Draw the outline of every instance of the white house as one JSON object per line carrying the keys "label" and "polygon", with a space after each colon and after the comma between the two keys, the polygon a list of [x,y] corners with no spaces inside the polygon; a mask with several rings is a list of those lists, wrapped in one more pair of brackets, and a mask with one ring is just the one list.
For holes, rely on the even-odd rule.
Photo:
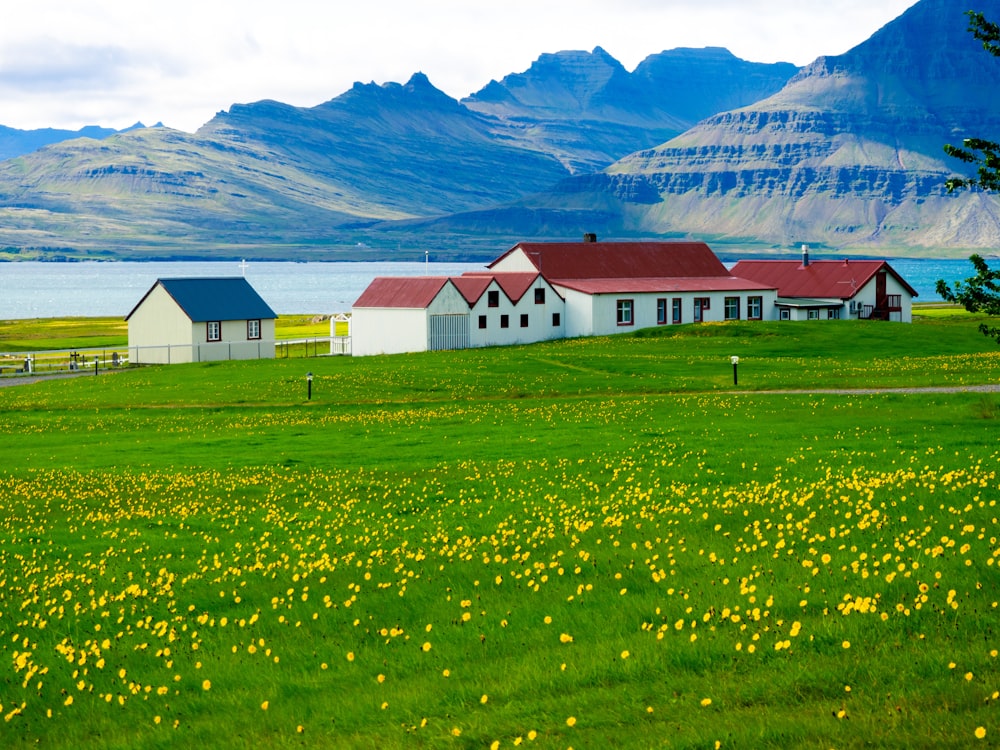
{"label": "white house", "polygon": [[519,243],[490,264],[487,271],[455,277],[376,278],[353,306],[352,348],[355,355],[523,343],[563,337],[605,335],[657,326],[742,320],[788,320],[850,317],[910,321],[914,290],[884,261],[821,261],[810,264],[807,252],[801,261],[740,261],[730,272],[704,242],[599,242],[589,234],[583,242]]}
{"label": "white house", "polygon": [[699,242],[598,242],[590,234],[584,242],[548,243],[520,243],[488,266],[493,271],[533,271],[543,275],[566,301],[566,336],[605,335],[654,326],[710,321],[763,319],[773,307],[776,295],[774,286],[737,277],[729,272],[706,244]]}
{"label": "white house", "polygon": [[526,343],[564,336],[563,314],[564,302],[547,281],[537,273],[496,273],[478,272],[456,277],[381,277],[374,279],[352,308],[351,350],[355,356]]}
{"label": "white house", "polygon": [[271,358],[275,357],[275,313],[243,277],[227,278],[181,278],[157,280],[127,316],[129,357],[130,363],[163,364],[213,360]]}
{"label": "white house", "polygon": [[912,300],[918,294],[887,262],[879,260],[834,260],[810,261],[807,248],[803,248],[803,260],[741,260],[731,269],[734,275],[776,287],[778,292],[774,313],[776,320],[846,319],[851,318],[912,322]]}

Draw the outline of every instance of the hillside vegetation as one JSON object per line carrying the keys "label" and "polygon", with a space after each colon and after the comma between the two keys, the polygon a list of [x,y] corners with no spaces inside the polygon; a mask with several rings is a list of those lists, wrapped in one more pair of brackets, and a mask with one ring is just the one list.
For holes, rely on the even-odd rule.
{"label": "hillside vegetation", "polygon": [[[995,632],[1000,534],[997,519],[1000,395],[995,392],[828,392],[903,386],[976,386],[1000,381],[1000,355],[965,316],[928,316],[911,325],[864,322],[709,324],[517,347],[364,358],[327,358],[148,367],[91,377],[0,388],[0,498],[0,742],[5,748],[218,747],[967,747],[992,743],[1000,730],[1000,639]],[[733,386],[730,355],[740,355],[739,386]],[[312,399],[306,399],[305,370],[314,372]]]}

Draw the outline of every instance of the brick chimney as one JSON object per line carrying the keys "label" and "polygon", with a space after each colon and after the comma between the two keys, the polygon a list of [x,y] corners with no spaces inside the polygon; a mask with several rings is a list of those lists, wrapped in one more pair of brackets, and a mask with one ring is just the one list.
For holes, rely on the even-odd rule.
{"label": "brick chimney", "polygon": [[585,233],[583,236],[583,243],[597,243],[597,237],[596,233]]}

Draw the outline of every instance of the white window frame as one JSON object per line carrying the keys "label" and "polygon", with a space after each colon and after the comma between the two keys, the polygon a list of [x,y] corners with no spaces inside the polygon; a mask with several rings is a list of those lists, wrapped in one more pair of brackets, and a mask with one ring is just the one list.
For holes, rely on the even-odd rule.
{"label": "white window frame", "polygon": [[634,299],[618,299],[616,303],[616,319],[617,325],[622,327],[634,325]]}
{"label": "white window frame", "polygon": [[206,321],[206,342],[220,342],[222,339],[222,328],[221,321]]}

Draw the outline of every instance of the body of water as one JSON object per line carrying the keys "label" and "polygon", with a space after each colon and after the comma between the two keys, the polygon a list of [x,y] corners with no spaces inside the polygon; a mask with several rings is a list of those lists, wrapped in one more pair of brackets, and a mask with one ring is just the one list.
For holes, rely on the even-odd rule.
{"label": "body of water", "polygon": [[[459,275],[466,271],[485,269],[485,264],[460,263],[382,262],[249,262],[244,266],[235,262],[77,262],[62,263],[18,262],[0,263],[0,320],[78,316],[87,317],[125,317],[159,278],[244,276],[278,314],[332,314],[349,311],[353,303],[375,276]],[[969,260],[939,259],[889,259],[890,264],[918,293],[918,301],[936,301],[940,299],[934,291],[936,279],[944,279],[950,283],[974,275]]]}

